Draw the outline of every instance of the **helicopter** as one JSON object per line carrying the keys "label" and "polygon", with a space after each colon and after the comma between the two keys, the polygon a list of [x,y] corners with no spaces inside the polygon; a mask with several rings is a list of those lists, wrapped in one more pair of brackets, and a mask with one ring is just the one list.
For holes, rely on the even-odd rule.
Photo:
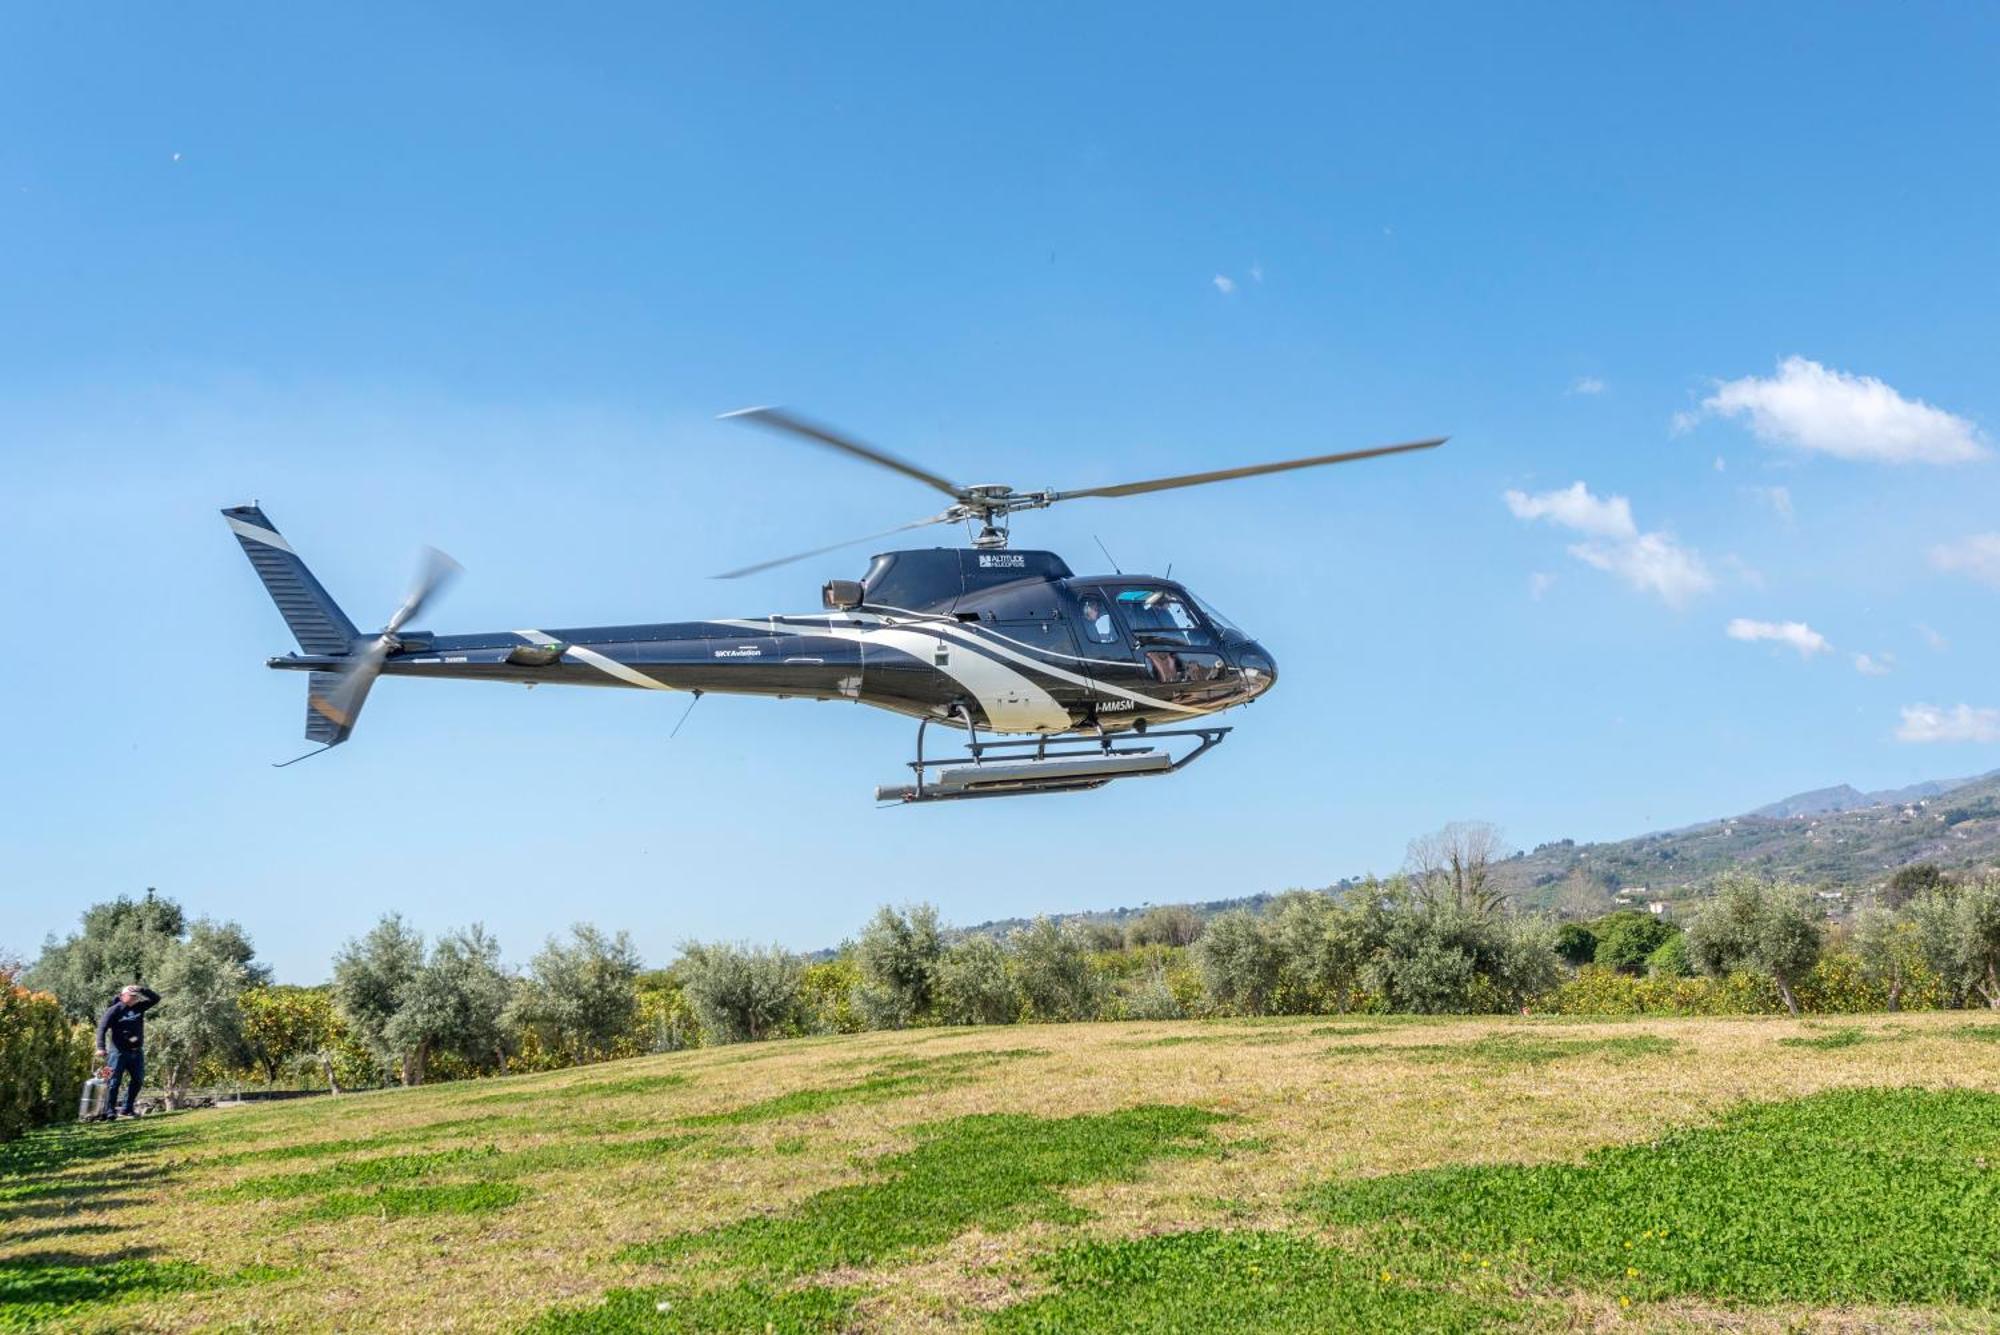
{"label": "helicopter", "polygon": [[[734,619],[579,628],[531,628],[445,636],[406,628],[460,568],[445,554],[427,548],[411,590],[377,633],[363,634],[332,599],[257,503],[221,511],[300,649],[266,660],[270,668],[308,673],[305,737],[318,747],[283,766],[347,742],[375,681],[383,675],[686,692],[693,703],[707,693],[854,701],[919,721],[910,779],[876,788],[877,802],[903,804],[1096,789],[1120,779],[1175,773],[1217,746],[1231,730],[1211,720],[1270,691],[1279,674],[1271,652],[1180,582],[1144,575],[1079,576],[1054,552],[1012,548],[1011,516],[1075,499],[1123,497],[1434,448],[1444,437],[1078,490],[1019,490],[1004,484],[966,485],[782,408],[760,406],[722,415],[889,470],[949,496],[945,510],[886,531],[723,572],[728,580],[936,524],[978,524],[969,547],[894,550],[875,555],[860,579],[826,581],[820,611]],[[962,755],[926,756],[926,731],[934,724],[963,733]]]}

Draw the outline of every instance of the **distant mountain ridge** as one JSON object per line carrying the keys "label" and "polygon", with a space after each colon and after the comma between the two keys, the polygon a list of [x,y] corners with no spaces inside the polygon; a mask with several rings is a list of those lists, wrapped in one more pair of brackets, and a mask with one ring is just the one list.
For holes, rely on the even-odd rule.
{"label": "distant mountain ridge", "polygon": [[[1592,845],[1561,839],[1512,856],[1495,866],[1495,878],[1525,907],[1587,917],[1621,905],[1684,899],[1720,872],[1735,868],[1802,881],[1829,891],[1846,901],[1882,882],[1900,866],[1931,861],[1953,872],[2000,868],[2000,769],[1970,778],[1933,780],[1867,794],[1845,784],[1793,795],[1739,816]],[[1051,919],[1120,926],[1145,910],[1145,906],[1048,914]],[[1271,892],[1189,904],[1205,917],[1236,908],[1260,908],[1272,900]],[[961,929],[970,934],[1001,935],[1030,921],[1008,917]],[[1343,889],[1360,881],[1352,876],[1322,888]]]}
{"label": "distant mountain ridge", "polygon": [[1750,816],[1776,819],[1836,813],[1874,806],[1901,805],[1943,795],[1974,783],[2000,776],[2000,769],[1985,774],[1954,779],[1924,781],[1901,788],[1864,793],[1847,784],[1800,793],[1760,807],[1746,814]]}

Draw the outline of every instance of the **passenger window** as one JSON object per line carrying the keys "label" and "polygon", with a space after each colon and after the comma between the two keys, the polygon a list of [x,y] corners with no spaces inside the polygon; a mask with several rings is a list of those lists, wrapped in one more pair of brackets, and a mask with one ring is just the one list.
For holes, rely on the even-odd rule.
{"label": "passenger window", "polygon": [[1103,596],[1095,593],[1086,593],[1080,598],[1081,610],[1080,626],[1085,639],[1096,644],[1113,644],[1118,642],[1119,636],[1112,619],[1108,605]]}

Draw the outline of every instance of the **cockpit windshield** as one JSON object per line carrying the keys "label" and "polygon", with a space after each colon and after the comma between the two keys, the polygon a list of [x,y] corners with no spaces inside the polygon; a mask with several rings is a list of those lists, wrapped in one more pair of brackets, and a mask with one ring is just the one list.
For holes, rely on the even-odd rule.
{"label": "cockpit windshield", "polygon": [[1182,595],[1170,589],[1143,586],[1118,588],[1112,591],[1112,599],[1136,636],[1151,635],[1169,637],[1179,643],[1192,644],[1209,642],[1211,636],[1194,609]]}
{"label": "cockpit windshield", "polygon": [[1245,639],[1249,638],[1246,632],[1237,624],[1217,610],[1213,605],[1190,592],[1188,596],[1212,625],[1219,631],[1227,635],[1232,633]]}

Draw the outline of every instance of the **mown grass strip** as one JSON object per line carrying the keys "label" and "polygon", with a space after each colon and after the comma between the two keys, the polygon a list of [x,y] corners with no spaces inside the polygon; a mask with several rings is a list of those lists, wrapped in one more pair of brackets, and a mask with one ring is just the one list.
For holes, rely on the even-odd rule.
{"label": "mown grass strip", "polygon": [[1303,1206],[1327,1224],[1365,1227],[1370,1244],[1382,1250],[1503,1265],[1551,1284],[1582,1284],[1636,1299],[1689,1295],[1736,1301],[1816,1303],[1954,1303],[1989,1307],[2000,1301],[2000,1251],[1989,1242],[2000,1207],[2000,1096],[1976,1091],[1835,1090],[1796,1100],[1741,1108],[1715,1126],[1673,1132],[1652,1143],[1599,1149],[1580,1163],[1455,1167],[1326,1185],[1307,1196]]}
{"label": "mown grass strip", "polygon": [[516,1104],[552,1101],[570,1102],[589,1099],[606,1099],[663,1093],[687,1086],[692,1079],[685,1072],[560,1085],[521,1084],[508,1090],[459,1098],[455,1101],[463,1105]]}
{"label": "mown grass strip", "polygon": [[1777,1045],[1783,1047],[1828,1051],[1850,1048],[1874,1041],[1888,1041],[1892,1036],[1870,1034],[1861,1028],[1849,1026],[1819,1034],[1785,1037],[1777,1040]]}
{"label": "mown grass strip", "polygon": [[1404,1045],[1379,1043],[1338,1045],[1324,1050],[1327,1057],[1386,1056],[1422,1062],[1473,1064],[1494,1067],[1532,1067],[1580,1057],[1601,1056],[1618,1062],[1668,1055],[1680,1045],[1673,1039],[1652,1034],[1569,1038],[1534,1035],[1504,1034],[1487,1036],[1470,1042]]}
{"label": "mown grass strip", "polygon": [[0,1261],[0,1332],[41,1330],[53,1323],[83,1316],[104,1305],[228,1285],[257,1283],[283,1277],[289,1272],[269,1267],[252,1267],[222,1275],[190,1262],[129,1257],[103,1260],[77,1259],[71,1252],[22,1256]]}
{"label": "mown grass strip", "polygon": [[1488,1329],[1517,1319],[1520,1305],[1503,1298],[1481,1298],[1419,1284],[1309,1239],[1264,1231],[1202,1231],[1080,1244],[1064,1249],[1041,1266],[1054,1291],[999,1311],[987,1321],[987,1329],[1005,1335],[1061,1335],[1079,1331],[1131,1333],[1232,1332],[1468,1332]]}
{"label": "mown grass strip", "polygon": [[784,1215],[760,1216],[629,1248],[623,1258],[658,1263],[698,1256],[768,1278],[800,1276],[838,1266],[865,1265],[947,1240],[974,1226],[998,1232],[1030,1219],[1073,1220],[1079,1216],[1060,1193],[1088,1183],[1129,1179],[1154,1159],[1209,1150],[1208,1128],[1221,1118],[1200,1108],[1151,1105],[1108,1114],[1049,1119],[1023,1115],[975,1115],[918,1128],[915,1148],[877,1161],[882,1180],[820,1192]]}
{"label": "mown grass strip", "polygon": [[481,1182],[443,1185],[389,1186],[370,1192],[333,1192],[321,1197],[310,1205],[285,1215],[288,1223],[341,1220],[359,1217],[388,1219],[446,1214],[472,1214],[505,1208],[518,1203],[528,1195],[526,1187],[507,1182]]}
{"label": "mown grass strip", "polygon": [[824,1111],[845,1106],[885,1101],[927,1092],[935,1092],[970,1082],[978,1072],[1008,1061],[1047,1055],[1047,1049],[1023,1048],[948,1054],[933,1058],[897,1056],[881,1060],[872,1074],[848,1084],[800,1089],[720,1112],[682,1118],[684,1124],[692,1126],[742,1125]]}
{"label": "mown grass strip", "polygon": [[629,1332],[655,1332],[715,1335],[742,1331],[746,1335],[831,1335],[852,1329],[854,1304],[865,1290],[819,1286],[777,1287],[756,1283],[741,1283],[701,1291],[674,1287],[611,1290],[599,1305],[551,1309],[526,1328],[527,1335],[625,1335]]}

